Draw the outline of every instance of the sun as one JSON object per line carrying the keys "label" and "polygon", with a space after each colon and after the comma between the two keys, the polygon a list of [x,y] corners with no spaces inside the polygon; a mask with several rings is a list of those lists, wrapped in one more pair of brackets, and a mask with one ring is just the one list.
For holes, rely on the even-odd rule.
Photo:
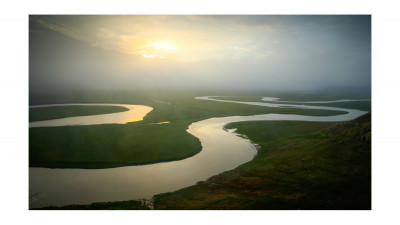
{"label": "sun", "polygon": [[145,45],[141,48],[141,50],[135,52],[141,55],[145,58],[156,58],[163,59],[168,57],[166,56],[170,56],[177,52],[174,50],[178,50],[178,47],[172,44],[165,42],[152,42],[152,43]]}

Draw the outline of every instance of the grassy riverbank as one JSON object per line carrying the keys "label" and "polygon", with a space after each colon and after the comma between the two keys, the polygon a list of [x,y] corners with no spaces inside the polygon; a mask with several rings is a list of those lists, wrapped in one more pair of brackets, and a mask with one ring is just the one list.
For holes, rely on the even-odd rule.
{"label": "grassy riverbank", "polygon": [[55,207],[53,206],[41,208],[39,209],[48,210],[149,210],[150,208],[146,206],[139,201],[136,201],[132,200],[132,201],[110,202],[101,202],[95,203],[88,205],[71,205],[59,207]]}
{"label": "grassy riverbank", "polygon": [[210,178],[193,186],[171,193],[163,194],[156,196],[154,204],[156,209],[371,209],[371,118],[369,114],[356,120],[340,124],[326,123],[284,122],[280,121],[268,122],[247,122],[230,124],[229,128],[238,128],[238,133],[244,134],[262,147],[254,160],[235,169]]}
{"label": "grassy riverbank", "polygon": [[202,149],[199,140],[187,133],[185,129],[181,129],[183,125],[178,122],[167,124],[132,124],[122,125],[116,124],[84,126],[74,126],[43,128],[35,128],[30,131],[30,140],[29,144],[30,148],[30,167],[63,168],[107,168],[138,164],[145,164],[157,162],[177,160],[191,156],[197,153]]}
{"label": "grassy riverbank", "polygon": [[[304,104],[311,106],[325,106],[343,108],[352,109],[356,109],[366,111],[371,111],[371,101],[358,101],[344,102],[322,103],[296,103],[296,101],[308,101],[306,100],[293,100],[298,98],[292,98],[280,99],[277,101],[263,101],[261,96],[251,96],[243,97],[239,96],[237,97],[215,97],[215,99],[227,100],[236,101],[257,102],[269,103],[280,104],[305,105]],[[341,97],[343,98],[330,99],[324,98],[320,101],[325,101],[333,100],[344,99],[347,97]],[[295,101],[293,102],[278,102],[280,101]]]}
{"label": "grassy riverbank", "polygon": [[56,119],[69,117],[80,116],[84,116],[104,114],[128,111],[128,109],[123,107],[115,106],[54,106],[50,107],[30,108],[29,111],[29,122]]}
{"label": "grassy riverbank", "polygon": [[[344,113],[340,111],[314,110],[287,108],[275,108],[197,100],[191,97],[165,96],[164,98],[139,100],[137,104],[145,104],[155,108],[142,121],[130,123],[125,125],[110,124],[104,125],[31,128],[29,134],[29,165],[36,167],[61,168],[107,168],[139,164],[145,164],[182,159],[192,156],[202,150],[200,142],[185,131],[191,123],[212,117],[240,115],[250,115],[270,113],[281,113],[309,115],[332,115]],[[166,124],[153,124],[167,121],[171,122]]]}
{"label": "grassy riverbank", "polygon": [[[371,209],[371,115],[367,114],[353,121],[338,123],[327,123],[288,121],[261,121],[236,123],[230,124],[227,128],[238,128],[237,132],[246,135],[261,147],[255,159],[235,169],[212,177],[206,181],[202,181],[195,185],[175,192],[162,194],[155,196],[154,209]],[[131,205],[126,202],[113,202],[111,203],[99,203],[103,209],[139,209],[136,203]],[[84,206],[51,207],[46,209],[97,209],[95,204]]]}

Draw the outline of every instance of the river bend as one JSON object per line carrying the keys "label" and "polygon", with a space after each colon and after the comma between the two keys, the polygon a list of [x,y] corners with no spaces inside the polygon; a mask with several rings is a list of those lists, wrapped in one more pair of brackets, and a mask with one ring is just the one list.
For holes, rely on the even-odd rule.
{"label": "river bend", "polygon": [[[194,184],[199,181],[205,180],[212,176],[235,168],[240,165],[252,160],[257,153],[256,148],[249,140],[239,136],[231,131],[224,129],[225,124],[243,121],[272,120],[287,120],[310,121],[332,122],[352,120],[368,112],[358,110],[333,107],[281,104],[261,102],[250,102],[223,100],[215,99],[211,97],[196,97],[197,100],[224,102],[272,107],[287,107],[345,111],[346,114],[331,116],[309,116],[289,114],[269,114],[245,116],[216,117],[192,123],[186,130],[201,141],[202,151],[194,156],[183,160],[153,164],[104,169],[65,169],[29,168],[29,208],[35,208],[53,205],[58,206],[74,204],[87,204],[95,202],[114,201],[121,201],[152,197],[157,194],[174,191]],[[68,124],[68,120],[74,117],[50,121],[42,121],[41,126],[52,126],[75,125],[78,123]],[[124,123],[129,122],[124,115],[119,115],[120,121],[113,120],[109,123]],[[85,116],[84,122],[77,125],[88,125],[87,119],[105,115],[97,115],[93,116]],[[152,110],[148,107],[147,111],[142,117]],[[115,113],[120,114],[129,113],[130,111]],[[130,105],[131,109],[135,110],[135,105]],[[29,127],[34,127],[32,122]]]}

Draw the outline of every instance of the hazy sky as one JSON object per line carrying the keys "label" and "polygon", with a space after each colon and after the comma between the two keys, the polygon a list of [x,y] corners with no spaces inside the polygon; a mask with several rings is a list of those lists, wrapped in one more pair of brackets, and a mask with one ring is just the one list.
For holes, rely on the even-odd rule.
{"label": "hazy sky", "polygon": [[244,16],[74,16],[29,16],[29,60],[30,90],[73,88],[123,89],[152,88],[167,87],[243,89],[272,90],[308,90],[337,87],[344,88],[371,88],[371,16]]}

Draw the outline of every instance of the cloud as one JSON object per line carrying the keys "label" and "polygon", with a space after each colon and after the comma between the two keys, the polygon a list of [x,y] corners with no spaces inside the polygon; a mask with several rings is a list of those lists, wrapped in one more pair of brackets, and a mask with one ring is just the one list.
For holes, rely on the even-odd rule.
{"label": "cloud", "polygon": [[257,55],[262,56],[271,56],[277,54],[273,51],[267,51],[260,53],[256,53]]}
{"label": "cloud", "polygon": [[83,39],[79,31],[78,30],[71,27],[69,27],[61,23],[50,22],[42,19],[38,17],[32,16],[31,15],[30,19],[42,26],[54,31],[56,31],[75,39],[81,40]]}
{"label": "cloud", "polygon": [[247,48],[246,48],[235,46],[234,48],[235,50],[246,51],[251,51],[251,49]]}
{"label": "cloud", "polygon": [[156,55],[157,54],[149,55],[148,55],[144,53],[145,54],[141,54],[146,58],[162,58],[160,59],[165,58],[164,56]]}
{"label": "cloud", "polygon": [[[120,35],[108,29],[104,28],[97,28],[96,30],[97,32],[93,35],[83,36],[79,30],[61,23],[47,20],[42,18],[33,16],[30,19],[35,22],[41,26],[60,33],[72,38],[83,41],[88,43],[94,47],[99,47],[105,50],[116,51],[127,54],[135,54],[143,56],[145,58],[158,58],[162,59],[167,58],[159,53],[165,50],[172,50],[177,49],[172,46],[164,43],[157,42],[153,42],[152,40],[137,36]],[[37,30],[33,30],[30,32],[34,32]]]}
{"label": "cloud", "polygon": [[[180,87],[193,89],[202,87],[211,88],[241,88],[250,90],[291,89],[312,89],[334,86],[340,87],[351,86],[366,87],[370,86],[371,63],[370,48],[370,20],[342,17],[270,16],[108,16],[30,16],[30,87],[36,87],[41,90],[51,87],[56,88],[68,85],[76,87],[91,87],[124,88],[128,89],[144,87]],[[40,34],[34,30],[44,30]]]}
{"label": "cloud", "polygon": [[[33,20],[42,26],[76,39],[89,43],[89,45],[111,51],[115,51],[127,54],[135,54],[143,56],[145,58],[170,58],[175,60],[188,62],[206,60],[212,58],[217,58],[230,57],[230,53],[231,45],[236,46],[234,50],[254,51],[256,55],[261,55],[249,47],[243,47],[242,43],[249,45],[254,45],[258,40],[253,37],[253,33],[262,34],[267,31],[259,28],[268,26],[257,24],[247,28],[246,23],[252,24],[248,17],[244,16],[91,16],[81,16],[77,17],[71,16],[31,16]],[[245,33],[241,32],[246,29]]]}
{"label": "cloud", "polygon": [[[193,83],[192,77],[199,76],[198,80],[203,80],[206,73],[209,79],[229,80],[233,73],[239,86],[242,80],[249,80],[249,85],[261,86],[263,82],[275,88],[281,79],[281,85],[316,85],[316,81],[327,85],[344,83],[348,84],[368,83],[368,79],[370,62],[370,21],[338,16],[329,17],[319,16],[314,17],[300,16],[62,16],[30,16],[31,20],[40,25],[31,28],[46,27],[45,32],[50,33],[49,29],[98,48],[93,51],[101,49],[112,51],[103,55],[113,55],[109,59],[101,61],[105,68],[113,68],[112,74],[128,74],[132,77],[158,75],[163,74],[166,79],[181,81],[182,77],[178,74],[192,74],[188,78],[188,84]],[[100,50],[90,56],[98,64],[97,58],[103,57]],[[85,54],[81,54],[80,62],[85,62]],[[92,73],[94,74],[105,73],[103,69]],[[354,77],[360,77],[352,81],[345,76]],[[61,60],[60,64],[65,64],[66,60]],[[119,65],[112,67],[107,64]],[[342,29],[332,29],[336,26]],[[83,72],[93,70],[89,68]],[[74,60],[78,57],[70,57]]]}
{"label": "cloud", "polygon": [[273,51],[260,51],[260,50],[256,45],[252,45],[249,47],[244,47],[234,46],[233,49],[239,51],[251,53],[257,56],[264,57],[273,55],[276,53]]}

